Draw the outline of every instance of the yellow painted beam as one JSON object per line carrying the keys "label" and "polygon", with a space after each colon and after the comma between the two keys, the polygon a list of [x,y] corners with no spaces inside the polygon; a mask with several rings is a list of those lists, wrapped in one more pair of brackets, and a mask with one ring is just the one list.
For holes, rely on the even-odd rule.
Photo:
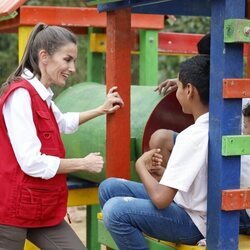
{"label": "yellow painted beam", "polygon": [[98,193],[98,187],[93,187],[95,188],[85,188],[75,189],[69,190],[68,201],[68,206],[73,206],[88,205],[92,205],[99,204]]}
{"label": "yellow painted beam", "polygon": [[34,27],[28,26],[19,26],[18,31],[18,53],[19,63],[20,61],[21,60],[24,53],[25,48],[28,40],[28,38],[33,28]]}
{"label": "yellow painted beam", "polygon": [[29,241],[27,239],[25,242],[24,250],[39,250],[39,248],[37,247]]}

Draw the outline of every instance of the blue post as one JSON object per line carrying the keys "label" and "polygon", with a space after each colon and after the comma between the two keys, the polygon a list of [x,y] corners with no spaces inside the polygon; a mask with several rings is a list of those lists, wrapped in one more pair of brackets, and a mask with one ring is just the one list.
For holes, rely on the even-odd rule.
{"label": "blue post", "polygon": [[208,249],[211,250],[223,249],[228,250],[234,250],[238,249],[239,219],[239,211],[229,212],[225,212],[221,211],[221,190],[228,189],[239,188],[240,180],[240,157],[224,157],[221,155],[222,135],[235,135],[240,134],[241,112],[241,99],[223,100],[222,93],[222,85],[223,78],[241,78],[243,71],[243,48],[242,44],[224,44],[223,38],[224,34],[224,20],[230,18],[245,18],[245,0],[211,0],[211,58],[210,117],[209,165],[208,192],[208,217],[207,240]]}

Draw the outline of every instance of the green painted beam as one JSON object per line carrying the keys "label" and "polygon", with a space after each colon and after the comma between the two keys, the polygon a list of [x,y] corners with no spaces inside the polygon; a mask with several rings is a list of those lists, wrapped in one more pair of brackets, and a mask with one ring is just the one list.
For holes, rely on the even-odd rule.
{"label": "green painted beam", "polygon": [[88,43],[87,58],[87,82],[105,83],[104,74],[105,66],[105,62],[103,53],[91,52],[90,49],[90,39],[91,33],[95,32],[96,33],[103,33],[103,29],[93,28],[92,27],[88,29]]}
{"label": "green painted beam", "polygon": [[87,249],[90,250],[100,250],[101,248],[100,244],[98,241],[98,221],[96,216],[100,211],[101,210],[100,205],[89,205],[91,206],[87,206],[87,233],[86,237],[87,241]]}
{"label": "green painted beam", "polygon": [[158,81],[158,31],[152,30],[140,30],[140,52],[139,73],[139,85],[157,85]]}
{"label": "green painted beam", "polygon": [[[115,250],[118,250],[118,248],[114,241],[113,241],[112,237],[105,227],[105,226],[102,220],[98,220],[98,241],[99,243],[108,247]],[[156,239],[150,238],[146,236],[145,236],[150,250],[175,250],[176,248],[169,246],[163,243]]]}
{"label": "green painted beam", "polygon": [[235,156],[246,155],[250,155],[250,136],[242,135],[236,135],[234,136],[222,136],[222,155],[225,156]]}
{"label": "green painted beam", "polygon": [[244,43],[249,43],[250,41],[250,20],[246,19],[228,19],[224,21],[224,42],[227,43],[235,43],[239,42]]}
{"label": "green painted beam", "polygon": [[118,250],[118,248],[114,241],[113,241],[112,237],[108,231],[107,230],[105,226],[103,221],[102,220],[98,220],[98,241],[99,243],[108,247],[115,250]]}

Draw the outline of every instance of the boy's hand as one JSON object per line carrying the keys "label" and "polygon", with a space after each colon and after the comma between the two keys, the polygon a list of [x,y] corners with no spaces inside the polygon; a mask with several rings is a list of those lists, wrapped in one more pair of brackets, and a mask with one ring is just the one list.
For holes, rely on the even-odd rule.
{"label": "boy's hand", "polygon": [[153,169],[155,169],[161,166],[162,162],[162,156],[160,153],[160,149],[153,149],[151,150],[146,152],[137,160],[136,165],[136,169],[141,167],[146,169],[150,172]]}
{"label": "boy's hand", "polygon": [[163,82],[162,81],[159,85],[154,91],[158,91],[159,95],[160,94],[166,95],[173,92],[177,90],[177,80],[176,78],[174,79],[168,79]]}
{"label": "boy's hand", "polygon": [[161,166],[152,166],[151,169],[148,170],[151,175],[158,181],[160,181],[161,177],[162,179],[163,174],[166,169],[167,168],[165,168]]}

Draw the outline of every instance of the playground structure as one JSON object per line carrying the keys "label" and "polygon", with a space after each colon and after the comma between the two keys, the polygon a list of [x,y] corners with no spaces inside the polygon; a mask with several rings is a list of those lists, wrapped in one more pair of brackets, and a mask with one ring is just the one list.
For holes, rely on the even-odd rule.
{"label": "playground structure", "polygon": [[[212,37],[211,46],[212,72],[215,72],[211,77],[211,100],[214,100],[210,107],[210,127],[211,133],[210,142],[210,151],[213,156],[210,161],[209,197],[208,226],[208,249],[238,249],[238,211],[226,212],[221,209],[221,201],[223,196],[223,209],[228,210],[249,208],[249,190],[233,191],[225,191],[221,194],[222,190],[239,188],[239,156],[244,149],[244,154],[249,154],[249,143],[246,136],[226,136],[240,134],[239,127],[240,122],[239,117],[241,110],[241,102],[238,98],[250,97],[247,85],[250,80],[238,78],[242,77],[242,44],[230,44],[237,41],[235,37],[244,39],[240,42],[248,42],[249,38],[244,33],[244,28],[249,26],[248,22],[239,26],[240,21],[234,20],[227,24],[228,30],[233,30],[235,33],[225,33],[225,43],[229,37],[231,42],[224,45],[223,37],[224,31],[224,19],[245,19],[245,1],[241,0],[236,3],[232,0],[216,1],[188,1],[182,6],[178,0],[172,1],[147,1],[147,6],[139,6],[144,1],[111,1],[85,1],[89,4],[103,3],[98,6],[99,10],[107,12],[105,24],[105,13],[98,14],[95,9],[96,15],[94,19],[89,17],[84,25],[75,24],[74,29],[76,33],[88,32],[83,27],[107,27],[107,89],[116,84],[125,102],[129,104],[131,99],[130,80],[130,56],[131,44],[126,41],[132,40],[130,24],[131,11],[147,13],[190,15],[202,15],[211,16],[211,31]],[[106,163],[107,167],[106,176],[117,176],[131,179],[130,171],[131,151],[130,105],[126,105],[122,112],[108,119],[107,128]],[[20,36],[19,43],[19,52],[21,56],[27,35],[33,25],[39,21],[43,21],[49,24],[63,25],[60,18],[56,19],[54,14],[50,14],[51,19],[47,19],[49,9],[36,11],[32,7],[22,6],[19,13],[19,21],[7,20],[0,24],[0,30],[14,30],[18,27]],[[150,30],[144,30],[140,38],[145,36],[144,45],[149,50],[140,51],[143,59],[143,53],[153,57],[157,62],[157,42],[152,47],[152,35],[156,42],[157,32]],[[157,65],[150,68],[145,60],[140,69],[150,73],[157,71]],[[140,78],[141,83],[156,83],[146,75],[145,79]],[[74,20],[82,20],[85,18],[76,18],[76,13],[72,14],[73,9],[63,9],[70,12]],[[96,17],[104,16],[98,25],[88,22],[100,20]],[[94,51],[91,57],[93,61],[99,60]],[[231,99],[222,101],[222,90],[225,98]],[[143,28],[153,29],[147,24]],[[236,26],[240,33],[235,35]],[[37,13],[45,13],[38,18]],[[94,72],[93,62],[90,72]],[[90,244],[89,249],[97,249]],[[151,25],[153,18],[148,18]],[[224,68],[218,73],[217,68]],[[96,77],[89,74],[90,79]],[[124,124],[120,128],[116,124]],[[122,170],[116,166],[124,166]],[[63,15],[65,24],[65,15],[65,11]],[[59,13],[63,8],[58,8]],[[151,48],[151,54],[147,53]],[[7,28],[11,21],[12,25]],[[80,15],[84,15],[82,10]],[[217,84],[223,82],[224,78],[224,84]]]}
{"label": "playground structure", "polygon": [[[171,1],[147,1],[146,5],[144,1],[112,1],[112,4],[107,1],[101,1],[98,7],[100,11],[106,11],[111,23],[117,20],[116,27],[119,31],[120,26],[129,26],[129,21],[131,12],[142,13],[172,14],[187,15],[202,15],[211,16],[211,67],[210,110],[210,129],[209,162],[208,213],[208,226],[207,245],[208,249],[238,249],[239,209],[244,209],[249,208],[249,189],[239,190],[240,174],[240,154],[249,154],[249,147],[247,147],[249,138],[245,136],[240,136],[240,128],[241,98],[249,97],[247,89],[249,84],[241,79],[243,71],[243,49],[242,42],[249,42],[249,21],[245,20],[246,6],[247,1],[241,0],[236,2],[231,0],[211,1],[197,1],[199,0],[187,1],[184,4],[177,0]],[[116,58],[117,62],[113,62],[107,54],[107,65],[114,64],[112,70],[119,72],[119,51],[117,51]],[[117,43],[115,47],[124,42],[116,36],[110,37],[110,44]],[[109,75],[119,77],[115,72],[107,71],[107,79],[111,79]],[[108,125],[108,130],[112,130],[112,124]],[[225,94],[229,87],[230,96]],[[119,23],[119,18],[123,20],[123,24]],[[90,4],[97,1],[87,1]],[[127,37],[122,39],[129,39],[129,34]],[[110,25],[113,29],[115,26]]]}

